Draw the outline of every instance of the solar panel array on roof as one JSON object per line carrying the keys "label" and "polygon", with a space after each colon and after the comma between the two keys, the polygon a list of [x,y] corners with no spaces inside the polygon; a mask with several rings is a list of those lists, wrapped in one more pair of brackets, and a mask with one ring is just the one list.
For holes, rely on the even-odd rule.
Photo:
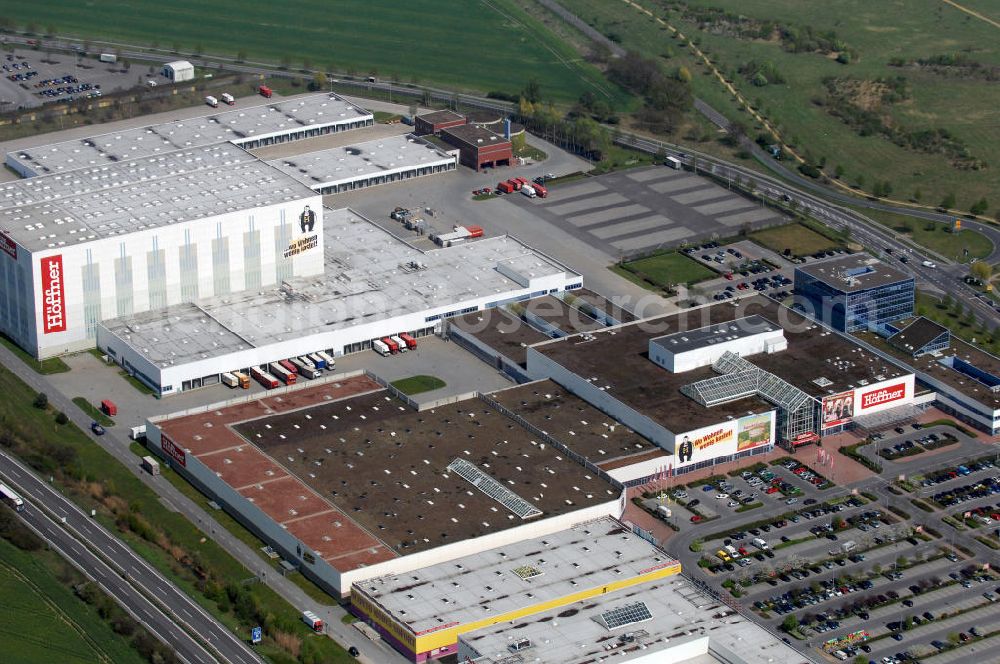
{"label": "solar panel array on roof", "polygon": [[636,602],[601,613],[598,621],[606,627],[609,631],[652,620],[652,615],[648,608],[644,602]]}
{"label": "solar panel array on roof", "polygon": [[458,458],[448,465],[448,470],[454,472],[472,484],[481,491],[504,506],[520,518],[525,519],[539,516],[543,513],[525,500],[505,487],[492,477],[486,474],[475,465],[461,458]]}

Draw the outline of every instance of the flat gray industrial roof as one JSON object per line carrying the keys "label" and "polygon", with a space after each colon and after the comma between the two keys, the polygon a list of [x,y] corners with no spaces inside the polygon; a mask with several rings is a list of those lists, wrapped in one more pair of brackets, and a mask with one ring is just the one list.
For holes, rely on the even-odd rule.
{"label": "flat gray industrial roof", "polygon": [[356,180],[397,173],[421,167],[454,163],[455,158],[428,142],[412,134],[387,137],[270,161],[268,163],[311,188],[331,186]]}
{"label": "flat gray industrial roof", "polygon": [[833,288],[849,293],[908,280],[912,280],[912,277],[883,262],[862,253],[858,253],[796,267],[796,269],[822,281]]}
{"label": "flat gray industrial roof", "polygon": [[[601,661],[627,662],[708,636],[710,653],[692,658],[673,660],[686,664],[728,661],[737,661],[747,664],[809,664],[809,660],[758,625],[696,588],[684,576],[673,576],[629,589],[589,599],[518,620],[517,624],[503,623],[461,635],[459,639],[482,655],[475,664],[498,664],[510,662],[516,652],[522,659],[515,660],[541,664],[588,664]],[[603,613],[637,604],[644,604],[652,619],[610,630],[601,622]],[[518,642],[520,649],[512,648]]]}
{"label": "flat gray industrial roof", "polygon": [[372,116],[373,114],[329,92],[298,97],[279,102],[216,112],[197,117],[14,151],[7,154],[7,159],[22,164],[39,175],[44,175],[224,142],[241,142],[297,129],[345,123]]}
{"label": "flat gray industrial roof", "polygon": [[355,585],[396,619],[416,633],[448,624],[466,624],[639,576],[676,563],[663,551],[635,535],[614,518],[606,517],[545,536],[518,542],[402,574],[377,577]]}
{"label": "flat gray industrial roof", "polygon": [[[274,288],[261,294],[255,290],[198,301],[199,313],[186,304],[102,322],[105,328],[162,368],[202,359],[204,354],[218,355],[326,331],[333,325],[347,327],[407,314],[457,306],[464,301],[498,296],[523,288],[497,271],[500,264],[521,275],[538,277],[562,274],[578,278],[566,268],[509,236],[492,237],[425,252],[416,249],[350,209],[324,210],[325,276],[290,279],[285,289]],[[211,349],[194,340],[201,330],[202,318],[213,320]],[[186,344],[174,339],[192,339]]]}
{"label": "flat gray industrial roof", "polygon": [[714,344],[755,335],[780,329],[778,325],[767,320],[758,315],[751,315],[739,320],[713,324],[693,330],[678,332],[651,339],[651,343],[655,343],[671,353],[681,353],[707,347]]}
{"label": "flat gray industrial roof", "polygon": [[111,164],[55,175],[13,182],[0,186],[0,225],[15,240],[30,251],[58,248],[122,234],[315,196],[314,192],[278,170],[231,145],[223,144],[170,153],[123,164]]}

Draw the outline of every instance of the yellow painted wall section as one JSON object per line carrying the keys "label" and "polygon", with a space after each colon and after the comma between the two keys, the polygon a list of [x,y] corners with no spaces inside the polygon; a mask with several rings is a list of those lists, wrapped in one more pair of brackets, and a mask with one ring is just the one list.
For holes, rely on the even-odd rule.
{"label": "yellow painted wall section", "polygon": [[415,637],[411,630],[397,622],[380,607],[359,591],[356,585],[351,594],[351,603],[378,625],[391,634],[401,642],[415,652]]}
{"label": "yellow painted wall section", "polygon": [[594,588],[589,589],[498,615],[491,616],[478,621],[446,628],[432,633],[416,636],[416,653],[423,653],[434,649],[456,644],[459,635],[503,622],[512,621],[523,617],[557,608],[600,595],[675,575],[681,572],[681,563],[675,563],[649,572]]}

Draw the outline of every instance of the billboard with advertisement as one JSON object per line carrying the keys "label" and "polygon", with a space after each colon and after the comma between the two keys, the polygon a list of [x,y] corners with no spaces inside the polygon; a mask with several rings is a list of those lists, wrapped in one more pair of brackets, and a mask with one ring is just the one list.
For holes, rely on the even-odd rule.
{"label": "billboard with advertisement", "polygon": [[67,329],[66,320],[66,309],[64,299],[64,282],[62,254],[46,257],[40,260],[42,286],[41,290],[43,333],[48,334],[58,332],[63,332]]}
{"label": "billboard with advertisement", "polygon": [[675,437],[674,446],[674,468],[679,469],[690,465],[708,461],[716,457],[735,454],[736,450],[737,421],[731,421],[695,430]]}
{"label": "billboard with advertisement", "polygon": [[737,423],[737,442],[736,451],[740,452],[762,446],[773,444],[775,428],[774,411],[767,413],[747,416],[740,418]]}
{"label": "billboard with advertisement", "polygon": [[826,429],[845,424],[852,420],[854,413],[854,390],[825,397],[822,402],[822,419],[821,428]]}
{"label": "billboard with advertisement", "polygon": [[897,407],[912,402],[915,394],[914,385],[914,374],[888,380],[872,385],[855,389],[855,416],[867,414]]}

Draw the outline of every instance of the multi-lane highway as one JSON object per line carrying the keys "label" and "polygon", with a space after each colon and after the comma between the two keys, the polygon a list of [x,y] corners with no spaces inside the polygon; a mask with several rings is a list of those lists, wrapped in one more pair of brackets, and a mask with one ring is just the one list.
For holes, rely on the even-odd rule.
{"label": "multi-lane highway", "polygon": [[242,642],[122,542],[81,511],[70,501],[27,468],[8,455],[0,452],[0,474],[28,503],[28,508],[17,514],[38,534],[122,605],[155,636],[174,649],[181,658],[192,664],[212,664],[216,662],[231,662],[235,664],[259,664],[262,660]]}

